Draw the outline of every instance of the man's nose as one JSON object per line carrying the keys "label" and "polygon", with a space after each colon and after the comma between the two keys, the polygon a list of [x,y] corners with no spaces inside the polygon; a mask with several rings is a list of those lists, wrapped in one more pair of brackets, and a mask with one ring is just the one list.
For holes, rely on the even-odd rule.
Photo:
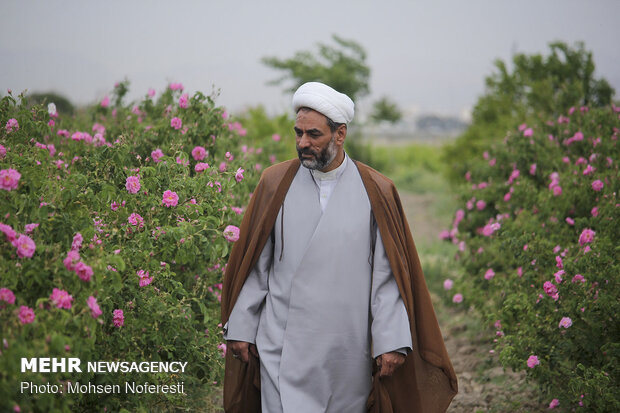
{"label": "man's nose", "polygon": [[306,133],[304,133],[301,137],[299,143],[299,147],[304,148],[310,147],[310,139]]}

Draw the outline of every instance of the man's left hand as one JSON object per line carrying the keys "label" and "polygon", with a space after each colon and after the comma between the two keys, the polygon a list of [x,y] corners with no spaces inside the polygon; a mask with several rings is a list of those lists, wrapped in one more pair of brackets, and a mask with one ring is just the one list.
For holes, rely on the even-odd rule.
{"label": "man's left hand", "polygon": [[396,352],[391,352],[380,355],[376,360],[377,364],[380,368],[379,377],[391,376],[398,367],[403,364],[405,360],[405,356],[403,354]]}

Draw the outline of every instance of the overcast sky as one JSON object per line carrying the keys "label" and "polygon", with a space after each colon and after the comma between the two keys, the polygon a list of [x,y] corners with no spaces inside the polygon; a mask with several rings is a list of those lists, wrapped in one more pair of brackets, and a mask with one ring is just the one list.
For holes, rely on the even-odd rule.
{"label": "overcast sky", "polygon": [[596,75],[607,78],[620,96],[620,1],[534,0],[505,1],[499,0],[427,0],[423,1],[387,0],[244,1],[72,0],[0,0],[0,90],[58,91],[77,103],[89,103],[100,99],[113,88],[114,82],[127,78],[131,83],[130,98],[135,99],[144,95],[150,87],[160,90],[170,82],[182,82],[188,92],[199,90],[209,94],[214,88],[222,90],[216,102],[236,112],[249,105],[264,104],[271,113],[289,110],[290,95],[282,93],[282,88],[265,84],[282,75],[259,62],[262,56],[290,57],[298,50],[316,50],[317,42],[332,44],[331,34],[358,41],[366,50],[371,71],[371,95],[358,103],[363,112],[377,98],[387,95],[407,110],[458,115],[470,109],[484,89],[484,77],[492,72],[494,58],[509,61],[514,52],[547,53],[549,42],[560,40],[571,44],[582,40],[593,53],[597,68]]}

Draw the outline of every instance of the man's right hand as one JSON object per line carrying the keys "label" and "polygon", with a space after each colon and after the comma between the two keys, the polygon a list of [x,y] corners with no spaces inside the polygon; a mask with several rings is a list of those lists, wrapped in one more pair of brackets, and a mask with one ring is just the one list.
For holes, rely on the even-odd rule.
{"label": "man's right hand", "polygon": [[259,357],[257,349],[255,345],[247,342],[239,341],[234,341],[230,340],[232,341],[228,341],[227,349],[233,353],[233,357],[237,358],[246,364],[249,360],[250,353],[256,357]]}

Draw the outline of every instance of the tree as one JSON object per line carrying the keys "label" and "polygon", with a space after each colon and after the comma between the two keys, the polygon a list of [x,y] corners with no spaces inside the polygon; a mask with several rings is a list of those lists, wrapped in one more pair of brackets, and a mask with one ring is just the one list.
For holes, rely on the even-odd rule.
{"label": "tree", "polygon": [[66,114],[73,115],[75,110],[73,105],[68,98],[58,93],[54,92],[47,92],[45,93],[33,93],[28,96],[29,102],[32,104],[46,104],[53,103],[56,105],[57,109],[60,114]]}
{"label": "tree", "polygon": [[505,137],[507,131],[512,130],[519,124],[557,118],[559,115],[566,114],[570,108],[584,106],[597,107],[609,105],[614,94],[614,90],[605,79],[595,79],[594,74],[595,66],[591,52],[585,50],[584,44],[579,42],[574,49],[562,42],[550,43],[551,52],[549,56],[518,54],[514,55],[512,60],[513,68],[512,73],[502,60],[495,61],[496,72],[486,78],[486,92],[478,100],[474,108],[470,127],[451,145],[447,146],[444,152],[444,160],[450,164],[451,178],[456,181],[463,176],[473,158],[479,156],[485,148]]}
{"label": "tree", "polygon": [[395,123],[402,119],[402,113],[397,104],[389,99],[390,98],[384,96],[373,104],[373,109],[370,117],[373,121],[377,122],[382,121],[386,121],[391,123]]}
{"label": "tree", "polygon": [[282,77],[269,83],[279,85],[288,80],[293,80],[293,85],[286,91],[294,91],[302,84],[311,81],[317,81],[322,82],[347,95],[354,101],[359,98],[369,93],[369,85],[370,69],[366,63],[366,53],[362,46],[353,40],[346,40],[334,34],[332,38],[337,44],[337,48],[322,43],[318,44],[318,55],[308,51],[297,51],[292,58],[280,59],[276,57],[262,57],[262,62],[272,68],[286,72]]}

